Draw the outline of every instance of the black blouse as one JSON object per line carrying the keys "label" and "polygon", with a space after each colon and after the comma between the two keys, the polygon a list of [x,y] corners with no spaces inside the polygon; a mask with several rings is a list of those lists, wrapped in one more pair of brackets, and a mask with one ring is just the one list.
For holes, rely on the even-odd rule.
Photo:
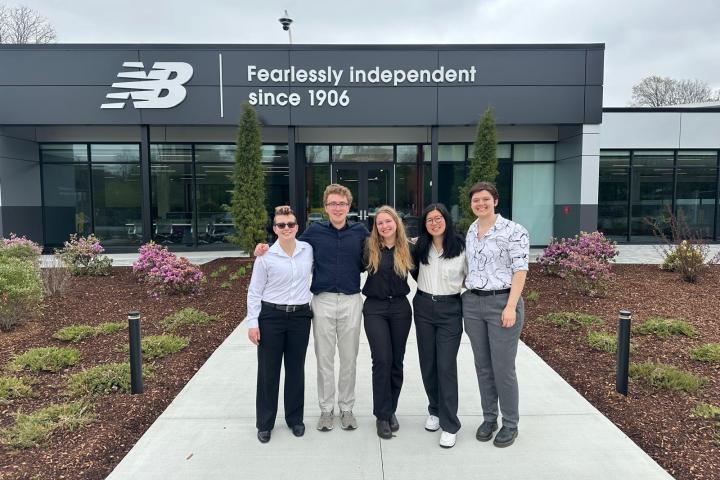
{"label": "black blouse", "polygon": [[407,276],[401,277],[396,274],[394,270],[394,257],[395,247],[391,248],[382,248],[381,253],[380,265],[377,273],[369,273],[362,291],[365,296],[376,299],[386,299],[390,297],[396,297],[405,296],[411,291],[407,280]]}

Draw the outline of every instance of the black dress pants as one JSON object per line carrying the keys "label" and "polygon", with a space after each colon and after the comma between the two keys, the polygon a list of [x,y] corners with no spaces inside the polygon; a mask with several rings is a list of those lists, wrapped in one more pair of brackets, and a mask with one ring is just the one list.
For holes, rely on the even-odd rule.
{"label": "black dress pants", "polygon": [[411,323],[411,308],[406,296],[396,298],[381,300],[368,297],[363,305],[364,326],[371,351],[372,362],[373,414],[380,420],[389,420],[396,410],[403,381],[403,361]]}
{"label": "black dress pants", "polygon": [[258,366],[256,404],[256,426],[259,431],[272,430],[276,420],[281,367],[284,359],[285,374],[284,393],[285,421],[289,427],[303,422],[304,404],[304,366],[310,331],[312,312],[309,308],[288,313],[263,304],[259,317],[260,343],[257,350],[258,356]]}
{"label": "black dress pants", "polygon": [[428,409],[429,414],[439,417],[442,430],[451,433],[457,433],[461,425],[457,416],[458,402],[457,356],[462,336],[462,303],[460,298],[435,301],[425,296],[415,295],[413,302],[418,351],[422,378],[429,404]]}

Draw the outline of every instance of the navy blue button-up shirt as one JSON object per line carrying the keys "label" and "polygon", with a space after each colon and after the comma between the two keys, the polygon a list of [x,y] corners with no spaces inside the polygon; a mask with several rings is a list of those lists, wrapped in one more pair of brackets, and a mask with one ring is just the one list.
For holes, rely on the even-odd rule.
{"label": "navy blue button-up shirt", "polygon": [[314,256],[314,268],[311,286],[311,293],[316,294],[325,292],[349,294],[355,294],[360,292],[360,273],[364,270],[363,259],[364,242],[370,234],[364,224],[355,222],[347,222],[343,228],[338,230],[328,221],[314,222],[300,235],[299,239],[310,244],[313,248]]}

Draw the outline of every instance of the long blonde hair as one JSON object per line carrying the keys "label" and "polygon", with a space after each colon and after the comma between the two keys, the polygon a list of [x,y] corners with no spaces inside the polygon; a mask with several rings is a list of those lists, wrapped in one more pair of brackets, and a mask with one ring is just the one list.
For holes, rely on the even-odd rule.
{"label": "long blonde hair", "polygon": [[[391,206],[383,205],[375,211],[376,217],[383,213],[388,214],[396,224],[394,256],[394,270],[397,275],[404,278],[413,267],[412,259],[404,226],[396,211]],[[367,270],[371,273],[377,273],[380,267],[381,251],[384,246],[382,239],[378,231],[377,225],[374,221],[373,224],[370,237],[366,243],[365,250],[367,261]]]}

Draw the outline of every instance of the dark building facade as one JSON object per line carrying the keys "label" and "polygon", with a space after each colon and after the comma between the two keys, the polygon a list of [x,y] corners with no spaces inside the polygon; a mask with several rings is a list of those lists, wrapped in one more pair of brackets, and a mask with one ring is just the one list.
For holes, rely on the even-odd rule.
{"label": "dark building facade", "polygon": [[369,222],[379,204],[394,205],[412,231],[423,206],[435,200],[446,204],[454,216],[459,215],[458,187],[463,183],[475,135],[475,126],[486,107],[494,107],[498,128],[500,213],[528,226],[533,245],[546,245],[553,236],[566,236],[597,228],[604,44],[575,45],[86,45],[0,46],[0,227],[5,237],[11,232],[27,235],[49,248],[60,245],[71,233],[94,233],[114,251],[131,250],[152,239],[175,248],[220,248],[233,227],[223,205],[229,203],[236,129],[242,102],[252,103],[261,122],[268,208],[285,202],[293,205],[304,225],[322,218],[322,190],[331,181],[347,185],[354,193],[351,218]]}

